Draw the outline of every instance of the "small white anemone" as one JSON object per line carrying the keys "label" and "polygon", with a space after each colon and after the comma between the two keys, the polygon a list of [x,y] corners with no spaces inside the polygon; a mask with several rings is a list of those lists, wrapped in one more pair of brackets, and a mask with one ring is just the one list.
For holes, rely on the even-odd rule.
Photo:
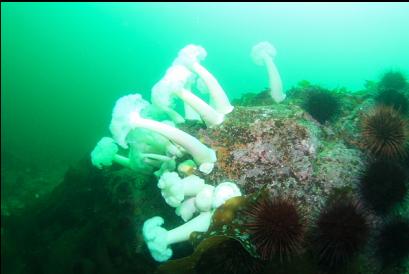
{"label": "small white anemone", "polygon": [[97,144],[91,153],[91,160],[93,165],[100,169],[106,166],[111,166],[115,162],[124,166],[129,167],[129,159],[118,154],[117,154],[119,149],[117,145],[113,139],[109,137],[103,137]]}
{"label": "small white anemone", "polygon": [[273,61],[273,59],[277,53],[275,47],[268,42],[260,42],[253,47],[251,51],[251,56],[254,62],[258,65],[265,65],[267,69],[269,81],[270,89],[270,94],[273,100],[277,103],[281,102],[287,97],[283,91],[281,78],[277,68]]}
{"label": "small white anemone", "polygon": [[175,212],[177,216],[179,216],[186,222],[192,218],[197,211],[197,209],[195,205],[195,197],[192,197],[187,199],[177,207]]}
{"label": "small white anemone", "polygon": [[143,227],[143,237],[153,258],[159,262],[164,262],[171,258],[173,253],[170,245],[188,240],[191,233],[194,232],[206,232],[210,225],[212,215],[211,212],[202,212],[197,216],[184,224],[178,227],[168,231],[161,226],[164,224],[164,219],[158,215],[145,221]]}
{"label": "small white anemone", "polygon": [[214,191],[212,206],[213,208],[217,208],[222,205],[226,201],[231,198],[235,197],[240,196],[242,195],[240,190],[236,184],[231,182],[223,182],[216,186],[215,190]]}
{"label": "small white anemone", "polygon": [[195,175],[191,175],[184,178],[180,178],[177,172],[164,172],[160,178],[158,182],[158,186],[161,190],[162,195],[165,200],[167,204],[173,207],[178,207],[187,196],[194,196],[198,193],[203,189],[205,185],[204,180],[199,177]]}

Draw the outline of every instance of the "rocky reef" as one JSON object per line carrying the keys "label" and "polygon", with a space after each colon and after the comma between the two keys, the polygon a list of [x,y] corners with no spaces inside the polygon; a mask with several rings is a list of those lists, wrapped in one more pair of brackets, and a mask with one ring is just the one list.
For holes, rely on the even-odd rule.
{"label": "rocky reef", "polygon": [[[302,108],[303,89],[306,83],[288,92],[288,100],[275,105],[267,95],[247,95],[235,102],[235,110],[226,116],[223,124],[209,128],[191,121],[178,125],[180,129],[194,136],[217,152],[217,162],[211,174],[201,176],[210,184],[215,185],[226,180],[234,181],[247,197],[253,197],[262,191],[267,191],[270,195],[292,198],[298,201],[304,214],[310,216],[317,215],[334,193],[341,192],[356,196],[357,184],[369,158],[361,149],[359,130],[360,114],[374,105],[374,94],[370,88],[357,93],[349,93],[342,89],[336,95],[342,103],[337,119],[323,124],[317,121]],[[2,273],[17,273],[154,273],[159,264],[152,260],[143,241],[141,229],[144,220],[158,214],[169,220],[167,226],[174,227],[183,223],[166,204],[156,186],[157,180],[153,175],[141,175],[117,165],[101,170],[92,166],[88,156],[75,166],[68,169],[63,180],[47,193],[32,199],[16,211],[10,210],[7,203],[12,204],[12,193],[7,201],[2,201]],[[160,273],[202,273],[195,270],[206,268],[202,261],[207,258],[211,264],[213,257],[201,257],[210,248],[215,248],[215,243],[224,242],[222,250],[238,249],[235,244],[224,240],[212,239],[209,234],[200,241],[192,235],[193,247],[188,243],[175,245],[173,259],[186,258],[195,250],[194,259],[179,259],[182,264],[171,264],[160,269]],[[358,268],[348,273],[375,273],[370,261],[361,260]],[[294,267],[286,271],[297,271],[301,268],[308,274],[316,270],[307,270],[304,256],[293,260]],[[244,260],[249,260],[252,269],[259,269],[259,262],[247,257],[246,253],[240,253]],[[402,207],[401,215],[408,211]],[[269,269],[274,269],[275,261]]]}

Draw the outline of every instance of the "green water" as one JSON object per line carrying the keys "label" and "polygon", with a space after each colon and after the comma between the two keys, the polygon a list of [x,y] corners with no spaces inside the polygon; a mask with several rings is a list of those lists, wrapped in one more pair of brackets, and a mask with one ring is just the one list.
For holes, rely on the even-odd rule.
{"label": "green water", "polygon": [[265,3],[216,4],[172,3],[165,4],[139,3],[114,4],[78,3],[2,3],[1,18],[1,91],[1,123],[2,152],[7,151],[36,161],[71,162],[84,155],[101,136],[108,134],[107,126],[110,119],[110,112],[116,99],[130,92],[139,92],[149,97],[151,88],[162,76],[180,49],[191,42],[207,48],[208,56],[204,64],[218,79],[231,99],[236,98],[245,92],[263,90],[268,84],[264,68],[254,65],[249,56],[250,49],[257,42],[267,40],[274,44],[278,52],[276,62],[282,76],[285,90],[304,79],[330,87],[346,87],[353,90],[362,88],[365,80],[375,79],[383,72],[393,67],[408,72],[409,56],[409,3],[308,4],[302,3],[269,4]]}

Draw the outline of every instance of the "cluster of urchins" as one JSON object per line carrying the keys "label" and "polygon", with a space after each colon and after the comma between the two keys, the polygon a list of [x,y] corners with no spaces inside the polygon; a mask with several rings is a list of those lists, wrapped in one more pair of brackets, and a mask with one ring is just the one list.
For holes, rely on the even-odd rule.
{"label": "cluster of urchins", "polygon": [[[307,217],[294,200],[286,198],[273,198],[267,195],[255,202],[246,209],[247,221],[244,225],[261,259],[253,258],[245,252],[238,252],[243,248],[233,240],[225,241],[217,254],[223,251],[223,256],[208,255],[215,251],[204,253],[196,268],[202,273],[270,273],[265,266],[275,261],[274,271],[278,273],[294,273],[296,268],[284,268],[279,271],[276,267],[303,255],[315,264],[314,270],[302,269],[300,273],[354,273],[353,266],[359,259],[360,255],[367,249],[379,264],[377,268],[383,273],[389,269],[397,269],[409,255],[409,220],[401,216],[397,209],[407,198],[408,164],[407,144],[409,139],[407,118],[408,100],[404,94],[409,86],[403,76],[396,72],[390,72],[385,74],[377,86],[377,95],[374,109],[363,116],[361,128],[362,136],[362,148],[368,153],[369,163],[362,175],[358,187],[360,195],[353,195],[349,192],[342,190],[328,199],[328,205],[314,218]],[[319,90],[310,94],[303,106],[307,109],[316,109],[310,102],[324,102],[333,105],[324,112],[321,108],[319,113],[309,113],[320,122],[328,122],[340,107],[340,103],[331,93]]]}
{"label": "cluster of urchins", "polygon": [[408,125],[408,110],[409,102],[405,95],[409,90],[409,84],[400,72],[389,72],[384,75],[377,86],[377,94],[374,107],[369,113],[364,115],[361,126],[363,147],[370,153],[369,163],[361,178],[359,190],[362,201],[377,215],[382,218],[383,224],[377,233],[376,242],[376,254],[381,263],[383,268],[402,263],[409,255],[409,223],[408,216],[404,217],[399,213],[398,207],[407,200],[409,168],[408,163],[409,156],[408,151],[409,132]]}

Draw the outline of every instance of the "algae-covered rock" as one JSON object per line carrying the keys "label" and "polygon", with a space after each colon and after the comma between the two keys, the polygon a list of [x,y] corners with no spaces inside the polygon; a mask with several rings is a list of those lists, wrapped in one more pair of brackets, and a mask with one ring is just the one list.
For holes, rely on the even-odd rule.
{"label": "algae-covered rock", "polygon": [[292,196],[301,202],[307,210],[318,211],[325,201],[332,189],[347,186],[352,187],[356,182],[364,164],[363,154],[356,148],[346,146],[343,139],[335,134],[336,129],[329,125],[321,125],[312,118],[300,107],[290,102],[289,104],[277,104],[270,106],[236,107],[234,111],[226,117],[225,122],[220,126],[209,129],[190,130],[190,133],[196,136],[203,142],[216,150],[218,159],[214,171],[206,177],[208,183],[217,184],[228,179],[237,183],[244,193],[249,194],[266,187],[275,195]]}
{"label": "algae-covered rock", "polygon": [[275,109],[268,107],[260,107],[238,108],[230,115],[222,126],[209,130],[200,130],[198,136],[205,142],[215,149],[218,157],[217,168],[210,176],[211,181],[217,182],[228,178],[238,183],[244,191],[249,192],[259,189],[266,184],[293,179],[299,181],[308,180],[312,173],[312,164],[318,145],[318,140],[311,130],[300,122],[303,112],[297,106],[291,106],[285,109],[282,107]]}

